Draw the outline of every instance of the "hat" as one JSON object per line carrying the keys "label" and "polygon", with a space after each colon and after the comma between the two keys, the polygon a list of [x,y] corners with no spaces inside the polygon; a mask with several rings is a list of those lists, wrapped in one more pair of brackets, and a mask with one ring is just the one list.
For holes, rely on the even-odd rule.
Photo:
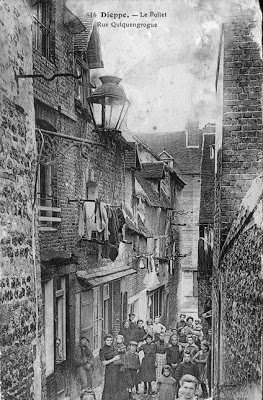
{"label": "hat", "polygon": [[180,318],[181,316],[186,317],[186,314],[182,313],[180,314]]}
{"label": "hat", "polygon": [[135,341],[131,341],[130,340],[129,345],[132,345],[137,346],[138,343]]}

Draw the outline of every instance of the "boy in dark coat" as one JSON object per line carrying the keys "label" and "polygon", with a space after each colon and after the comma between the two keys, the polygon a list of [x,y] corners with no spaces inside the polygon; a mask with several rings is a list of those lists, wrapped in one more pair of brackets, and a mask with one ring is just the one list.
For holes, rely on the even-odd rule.
{"label": "boy in dark coat", "polygon": [[180,362],[178,366],[175,371],[175,379],[179,382],[181,378],[185,375],[190,375],[194,376],[197,380],[199,379],[199,375],[198,366],[192,362],[190,352],[185,351],[184,356],[183,362]]}
{"label": "boy in dark coat", "polygon": [[139,355],[136,350],[137,350],[137,342],[133,341],[130,341],[127,352],[126,351],[125,362],[125,368],[126,380],[128,388],[129,395],[129,399],[133,399],[132,392],[134,385],[136,389],[136,393],[139,393],[138,386],[138,376],[137,374],[140,367],[140,362]]}
{"label": "boy in dark coat", "polygon": [[171,367],[172,374],[173,378],[175,374],[175,370],[179,364],[183,359],[183,350],[181,346],[181,345],[178,344],[178,338],[175,336],[173,336],[171,342],[171,343],[167,349],[166,356],[166,360],[168,365]]}

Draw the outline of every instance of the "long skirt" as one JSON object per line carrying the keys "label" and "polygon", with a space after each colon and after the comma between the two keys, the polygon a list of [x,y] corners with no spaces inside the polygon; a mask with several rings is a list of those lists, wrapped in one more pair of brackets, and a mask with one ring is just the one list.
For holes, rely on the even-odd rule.
{"label": "long skirt", "polygon": [[141,380],[144,382],[149,382],[156,381],[156,376],[155,361],[155,357],[153,356],[147,356],[143,358],[141,368]]}
{"label": "long skirt", "polygon": [[104,387],[102,396],[102,400],[128,400],[128,394],[126,380],[124,371],[120,371],[118,366],[112,363],[107,365],[105,370]]}
{"label": "long skirt", "polygon": [[157,363],[156,376],[157,382],[162,376],[162,369],[166,363],[166,354],[162,354],[156,353],[156,359]]}

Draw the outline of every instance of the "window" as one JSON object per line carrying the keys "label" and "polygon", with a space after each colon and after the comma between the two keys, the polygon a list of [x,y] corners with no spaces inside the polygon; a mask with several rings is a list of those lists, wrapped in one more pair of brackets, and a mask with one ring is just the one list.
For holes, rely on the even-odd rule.
{"label": "window", "polygon": [[128,295],[126,290],[124,293],[121,293],[121,322],[125,321],[127,319],[128,311]]}
{"label": "window", "polygon": [[214,145],[210,145],[209,147],[210,159],[214,159],[215,157],[215,146]]}
{"label": "window", "polygon": [[49,1],[40,1],[35,4],[33,11],[33,47],[37,49],[45,58],[50,58],[50,35],[51,9],[51,5]]}
{"label": "window", "polygon": [[43,304],[44,310],[44,326],[45,348],[46,370],[47,376],[54,372],[54,319],[53,306],[54,308],[53,301],[53,279],[46,282],[44,282],[42,287],[43,291],[44,305]]}
{"label": "window", "polygon": [[61,209],[58,205],[57,194],[57,174],[55,165],[48,165],[48,166],[40,164],[38,184],[38,198],[39,202],[38,206],[39,210],[39,217],[40,229],[41,231],[48,230],[56,230],[58,225],[61,221],[60,212],[61,214]]}
{"label": "window", "polygon": [[93,292],[93,349],[99,349],[101,345],[102,337],[102,310],[101,293],[100,288],[95,288]]}
{"label": "window", "polygon": [[81,333],[80,336],[83,336],[89,339],[90,345],[93,349],[93,292],[94,291],[91,290],[81,293],[81,302],[80,323],[80,329]]}
{"label": "window", "polygon": [[76,75],[81,76],[81,78],[76,80],[76,99],[83,107],[88,109],[87,96],[88,98],[91,94],[91,89],[90,78],[89,69],[87,64],[85,61],[85,56],[79,57],[81,56],[76,56],[76,64],[75,69]]}
{"label": "window", "polygon": [[56,289],[55,296],[56,300],[55,313],[55,328],[56,338],[55,342],[56,352],[56,363],[60,363],[62,361],[66,359],[66,277],[58,277],[56,281]]}
{"label": "window", "polygon": [[148,306],[149,304],[150,310],[150,318],[152,319],[156,316],[161,316],[163,313],[163,299],[164,291],[162,287],[153,292],[149,297]]}
{"label": "window", "polygon": [[106,333],[111,333],[111,311],[110,292],[110,284],[105,284],[107,285],[103,285],[103,335],[108,334]]}

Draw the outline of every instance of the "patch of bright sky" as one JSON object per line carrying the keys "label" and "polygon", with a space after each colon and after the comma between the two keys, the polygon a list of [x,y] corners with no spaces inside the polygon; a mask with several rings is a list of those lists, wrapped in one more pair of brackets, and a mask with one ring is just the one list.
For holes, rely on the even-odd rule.
{"label": "patch of bright sky", "polygon": [[[108,23],[108,27],[99,27],[104,69],[93,71],[93,79],[99,84],[98,77],[104,75],[114,75],[122,78],[122,85],[131,104],[128,114],[127,126],[133,132],[174,131],[183,130],[188,119],[198,119],[201,127],[210,122],[214,122],[216,118],[215,91],[215,79],[222,15],[227,12],[228,4],[237,0],[212,0],[139,0],[68,0],[67,4],[76,15],[81,15],[87,12],[95,12],[97,16],[97,22]],[[157,23],[157,27],[146,28],[126,27],[112,27],[111,22],[122,23]],[[102,12],[119,13],[127,13],[129,18],[112,19],[102,17]],[[150,11],[166,13],[167,17],[153,18],[149,17]],[[145,18],[131,16],[140,12],[149,14]],[[249,6],[248,0],[244,0],[244,5]]]}

